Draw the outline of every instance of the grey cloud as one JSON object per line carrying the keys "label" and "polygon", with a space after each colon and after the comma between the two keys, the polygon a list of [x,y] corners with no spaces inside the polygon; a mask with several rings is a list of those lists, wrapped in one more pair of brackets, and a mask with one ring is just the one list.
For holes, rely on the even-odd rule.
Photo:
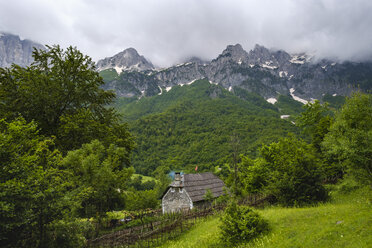
{"label": "grey cloud", "polygon": [[232,0],[227,1],[217,0],[156,0],[129,1],[111,0],[102,1],[96,0],[66,0],[60,1],[34,0],[14,1],[0,0],[0,30],[8,31],[45,44],[75,45],[82,51],[96,60],[113,55],[129,47],[135,47],[139,53],[151,60],[154,64],[165,66],[178,62],[187,57],[196,56],[206,59],[213,59],[229,44],[241,43],[246,50],[250,50],[256,42],[270,48],[283,49],[290,52],[310,52],[320,58],[326,57],[342,60],[364,60],[372,58],[372,0],[294,0],[272,1],[266,0],[254,1]]}

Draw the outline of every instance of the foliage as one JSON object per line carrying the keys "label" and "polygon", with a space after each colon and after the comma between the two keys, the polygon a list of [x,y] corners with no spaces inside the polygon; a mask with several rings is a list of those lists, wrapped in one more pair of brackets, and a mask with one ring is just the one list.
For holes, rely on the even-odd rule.
{"label": "foliage", "polygon": [[77,149],[83,144],[98,138],[106,144],[114,143],[127,148],[129,154],[133,144],[125,125],[119,123],[119,119],[114,110],[106,105],[112,102],[115,96],[113,92],[105,91],[100,87],[105,83],[96,71],[94,62],[75,48],[69,46],[65,51],[58,46],[47,46],[48,50],[34,50],[33,55],[34,61],[31,66],[25,68],[14,65],[9,69],[0,68],[0,96],[2,100],[0,104],[0,116],[12,120],[20,114],[28,121],[35,120],[40,129],[40,133],[47,136],[56,135],[55,142],[61,151],[66,152],[72,149]]}
{"label": "foliage", "polygon": [[204,196],[204,200],[207,202],[212,202],[214,198],[214,196],[211,190],[209,189],[207,189],[205,194]]}
{"label": "foliage", "polygon": [[317,100],[313,103],[309,102],[309,103],[303,106],[304,110],[298,118],[297,117],[296,123],[298,126],[304,129],[304,132],[311,136],[313,145],[320,153],[321,147],[321,142],[323,141],[324,137],[329,131],[329,129],[332,123],[333,118],[330,116],[330,112],[327,104],[322,104]]}
{"label": "foliage", "polygon": [[128,192],[126,195],[126,209],[131,211],[135,210],[148,209],[154,209],[158,208],[160,204],[155,190],[145,190],[143,191]]}
{"label": "foliage", "polygon": [[246,206],[240,206],[233,202],[226,207],[224,214],[221,218],[222,225],[220,226],[221,230],[221,238],[224,243],[231,245],[235,245],[243,242],[247,242],[251,240],[261,234],[269,230],[268,222],[262,218],[259,214],[255,212],[250,208]]}
{"label": "foliage", "polygon": [[269,145],[263,146],[260,152],[266,166],[270,172],[267,181],[266,191],[275,196],[279,203],[292,206],[300,204],[307,204],[325,200],[327,196],[325,189],[321,183],[322,179],[318,166],[318,162],[313,148],[305,142],[297,139],[293,136],[289,136]]}
{"label": "foliage", "polygon": [[332,182],[336,181],[343,176],[344,172],[342,166],[341,166],[329,157],[325,156],[325,155],[322,151],[322,143],[325,137],[329,131],[332,124],[334,120],[333,114],[328,107],[327,103],[322,104],[317,100],[313,103],[309,103],[303,106],[304,110],[301,114],[296,120],[296,124],[303,129],[303,132],[311,137],[311,143],[316,150],[319,160],[319,164],[323,174],[325,181]]}
{"label": "foliage", "polygon": [[52,150],[53,144],[53,140],[40,137],[35,122],[28,123],[22,118],[18,118],[11,122],[0,120],[0,155],[2,164],[0,170],[0,223],[1,229],[0,242],[4,247],[25,246],[43,246],[46,241],[46,226],[55,220],[62,217],[65,210],[68,210],[70,203],[67,190],[69,186],[66,172],[58,169],[61,157],[60,153],[56,150]]}
{"label": "foliage", "polygon": [[106,149],[100,141],[95,140],[88,144],[84,144],[80,149],[68,152],[67,156],[62,160],[62,166],[73,173],[73,179],[75,187],[82,199],[82,205],[80,211],[81,216],[91,217],[97,215],[102,216],[108,211],[114,210],[119,207],[124,207],[124,200],[122,192],[127,186],[129,180],[134,171],[126,162],[126,151],[123,147],[118,147],[112,144]]}
{"label": "foliage", "polygon": [[47,228],[47,242],[46,247],[55,248],[86,247],[86,240],[93,237],[93,225],[89,221],[76,219],[70,219],[66,220],[62,218],[61,220],[57,220],[49,224]]}
{"label": "foliage", "polygon": [[[198,171],[212,171],[214,167],[230,162],[231,153],[230,138],[233,131],[239,134],[241,150],[240,152],[255,156],[257,148],[266,143],[275,141],[288,132],[297,132],[297,128],[289,122],[279,118],[279,113],[273,110],[271,104],[260,102],[256,104],[255,102],[238,98],[219,86],[214,85],[204,80],[194,82],[191,86],[177,86],[159,96],[143,99],[130,106],[134,109],[139,109],[139,114],[143,103],[153,106],[154,114],[142,113],[142,117],[135,121],[131,121],[129,125],[132,133],[136,138],[137,145],[132,158],[133,165],[137,172],[149,176],[158,166],[165,166],[171,168],[181,168],[186,172],[192,172],[198,165]],[[155,113],[162,110],[162,113]]]}
{"label": "foliage", "polygon": [[[134,174],[131,179],[130,183],[128,185],[129,187],[133,187],[134,190],[142,191],[143,190],[151,190],[155,188],[156,182],[155,180],[150,177],[145,176],[142,176],[138,174]],[[146,178],[146,180],[145,181],[144,177]]]}
{"label": "foliage", "polygon": [[327,157],[331,160],[335,161],[343,167],[348,169],[349,172],[362,182],[369,184],[372,184],[372,95],[370,94],[356,93],[346,100],[346,102],[342,109],[336,114],[335,120],[324,140],[322,146]]}
{"label": "foliage", "polygon": [[270,176],[270,168],[265,160],[261,158],[257,158],[257,159],[253,161],[248,156],[243,156],[242,161],[239,166],[240,170],[239,174],[242,185],[242,187],[245,191],[245,193],[255,194],[264,191],[264,189],[268,184],[268,179]]}

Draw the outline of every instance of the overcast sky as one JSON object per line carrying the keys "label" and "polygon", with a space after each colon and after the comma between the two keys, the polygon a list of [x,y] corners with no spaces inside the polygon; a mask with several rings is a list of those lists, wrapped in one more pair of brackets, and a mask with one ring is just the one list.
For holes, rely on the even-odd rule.
{"label": "overcast sky", "polygon": [[96,60],[111,56],[129,47],[133,47],[156,65],[161,66],[171,65],[191,56],[196,56],[206,59],[214,59],[227,45],[239,43],[248,51],[258,44],[275,49],[281,49],[291,52],[308,52],[317,56],[358,61],[372,58],[372,0],[227,0],[223,1],[217,0],[0,0],[0,30],[12,33],[45,44],[59,44],[64,47],[72,45]]}

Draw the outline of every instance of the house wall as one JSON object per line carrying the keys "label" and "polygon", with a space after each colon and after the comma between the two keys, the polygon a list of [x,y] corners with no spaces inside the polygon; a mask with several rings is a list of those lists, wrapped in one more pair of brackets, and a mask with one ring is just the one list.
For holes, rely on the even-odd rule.
{"label": "house wall", "polygon": [[164,196],[162,200],[162,205],[163,213],[167,213],[183,211],[188,210],[193,208],[193,204],[185,189],[178,188],[174,188],[170,187]]}

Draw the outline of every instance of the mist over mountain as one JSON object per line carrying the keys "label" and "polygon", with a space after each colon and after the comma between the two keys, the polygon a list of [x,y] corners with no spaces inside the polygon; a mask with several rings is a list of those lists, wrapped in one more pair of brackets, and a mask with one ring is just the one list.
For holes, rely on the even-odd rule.
{"label": "mist over mountain", "polygon": [[[304,103],[317,99],[322,100],[325,95],[338,96],[346,96],[357,90],[368,91],[372,89],[372,62],[342,62],[316,58],[306,53],[291,54],[283,50],[269,49],[260,45],[256,45],[248,52],[239,44],[229,45],[210,62],[195,56],[185,59],[183,63],[164,68],[157,68],[147,59],[133,48],[126,49],[116,55],[99,60],[96,65],[106,83],[104,88],[114,90],[119,97],[133,97],[154,96],[170,90],[175,86],[188,85],[200,79],[208,79],[211,84],[218,84],[229,91],[234,92],[238,88],[260,95],[270,102],[275,103],[280,95],[290,96],[297,101]],[[26,39],[22,41],[19,36],[1,32],[0,39],[0,67],[9,67],[13,63],[23,66],[31,65],[32,59],[32,48],[45,49],[41,44]]]}

